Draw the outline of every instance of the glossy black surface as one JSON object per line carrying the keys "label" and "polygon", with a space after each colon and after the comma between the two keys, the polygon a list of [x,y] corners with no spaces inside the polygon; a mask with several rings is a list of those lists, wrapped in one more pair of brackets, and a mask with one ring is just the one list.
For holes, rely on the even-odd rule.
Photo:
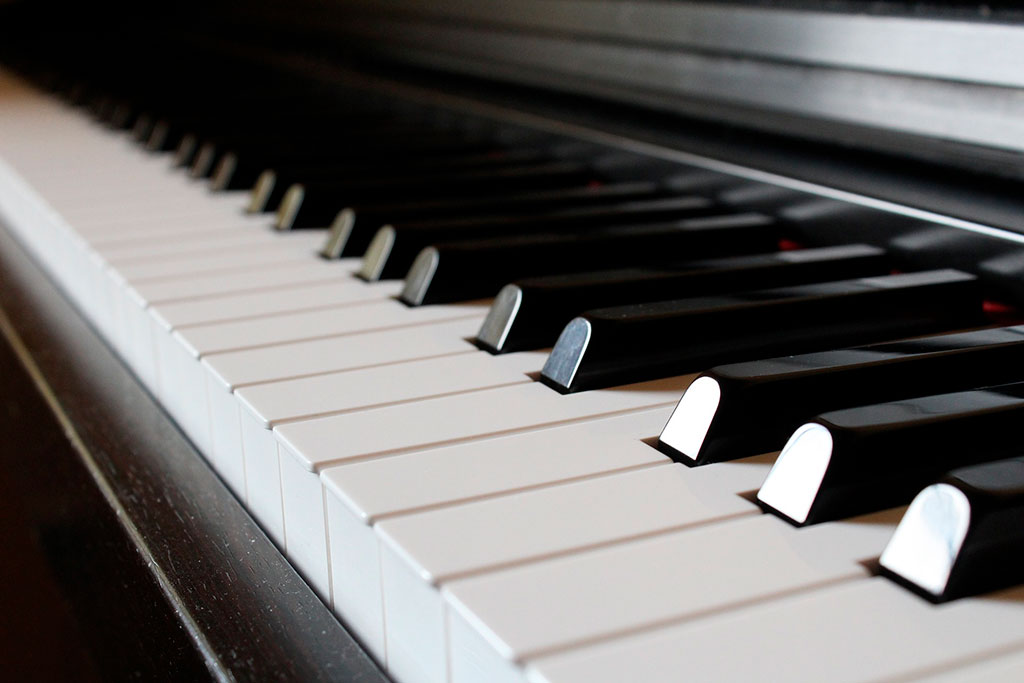
{"label": "glossy black surface", "polygon": [[690,219],[669,224],[643,225],[593,230],[581,235],[543,235],[448,243],[425,250],[434,254],[436,262],[431,273],[421,277],[415,266],[410,271],[400,299],[411,305],[446,303],[495,295],[505,282],[521,277],[592,270],[616,265],[662,263],[666,254],[688,254],[692,258],[730,253],[767,251],[778,241],[775,219],[759,214],[738,214]]}
{"label": "glossy black surface", "polygon": [[152,680],[214,680],[201,655],[119,521],[53,413],[7,339],[0,335],[0,372],[5,380],[0,406],[0,431],[6,436],[0,455],[0,534],[4,540],[4,560],[0,565],[0,611],[9,625],[0,644],[0,652],[7,677],[16,680],[55,681]]}
{"label": "glossy black surface", "polygon": [[296,183],[321,183],[325,181],[344,182],[367,177],[407,176],[415,172],[428,175],[435,169],[444,172],[462,169],[483,169],[528,163],[538,163],[550,157],[544,150],[529,148],[503,149],[495,146],[492,150],[447,155],[433,154],[418,156],[392,155],[364,161],[345,162],[336,158],[310,162],[280,163],[257,152],[241,158],[231,181],[234,188],[241,189],[252,188],[263,171],[273,172],[273,185],[260,211],[276,210],[287,188]]}
{"label": "glossy black surface", "polygon": [[1024,382],[986,389],[949,393],[857,407],[823,414],[813,420],[827,427],[833,439],[833,446],[827,469],[817,489],[805,523],[810,524],[843,518],[909,503],[916,493],[951,469],[1009,457],[1020,450],[1019,435],[1024,413]]}
{"label": "glossy black surface", "polygon": [[[423,248],[468,240],[482,240],[507,236],[509,248],[520,239],[530,240],[537,235],[548,235],[537,239],[556,241],[559,234],[581,236],[581,258],[585,258],[586,250],[582,241],[606,226],[622,226],[621,231],[643,231],[645,223],[657,223],[713,214],[719,211],[710,199],[688,195],[679,197],[663,197],[607,205],[587,206],[562,209],[540,216],[496,216],[483,219],[447,220],[398,224],[390,227],[393,232],[391,245],[375,279],[394,279],[404,277],[418,254]],[[484,268],[498,261],[513,273],[517,265],[528,267],[515,252],[509,251],[507,256],[480,263]],[[651,229],[672,231],[669,225],[659,225]],[[497,288],[515,276],[507,276],[498,282]],[[573,256],[563,260],[560,253],[560,260],[573,261]]]}
{"label": "glossy black surface", "polygon": [[763,287],[777,287],[801,283],[882,274],[889,270],[883,251],[871,247],[852,245],[846,247],[733,257],[671,266],[625,269],[543,277],[520,280],[509,286],[518,289],[519,304],[507,326],[506,335],[498,345],[478,340],[485,349],[498,353],[548,347],[555,342],[560,331],[572,317],[592,308],[719,294]]}
{"label": "glossy black surface", "polygon": [[783,353],[799,353],[977,325],[981,322],[981,294],[975,278],[956,271],[932,271],[924,273],[813,284],[711,297],[593,310],[572,321],[589,326],[588,342],[582,345],[561,335],[542,373],[542,380],[562,392],[573,392],[704,370],[715,365]]}
{"label": "glossy black surface", "polygon": [[404,177],[390,177],[349,182],[324,181],[313,183],[302,183],[305,193],[301,206],[290,225],[281,227],[299,228],[326,227],[340,210],[351,203],[379,202],[395,198],[408,199],[429,199],[439,197],[458,198],[499,188],[523,190],[576,186],[584,184],[595,177],[584,163],[569,161],[553,161],[536,164],[525,164],[479,171],[462,170]]}
{"label": "glossy black surface", "polygon": [[[955,470],[943,477],[939,483],[952,487],[962,493],[968,501],[970,518],[966,534],[958,550],[943,590],[939,594],[924,590],[882,566],[882,572],[934,602],[942,602],[957,598],[984,593],[1024,582],[1024,458],[1017,457]],[[952,530],[942,529],[951,534]]]}
{"label": "glossy black surface", "polygon": [[[699,453],[680,454],[670,443],[660,443],[663,451],[684,463],[703,464],[739,458],[780,449],[794,429],[820,412],[904,398],[969,389],[1011,381],[1024,381],[1024,327],[1007,327],[913,339],[862,347],[740,363],[713,368],[705,374],[719,383],[721,399]],[[681,413],[673,419],[685,420],[687,416]]]}
{"label": "glossy black surface", "polygon": [[344,257],[362,256],[377,230],[385,224],[449,218],[484,220],[487,216],[510,215],[540,215],[569,207],[611,204],[652,198],[665,193],[659,183],[651,181],[628,181],[630,182],[598,183],[575,187],[536,191],[498,190],[476,194],[472,197],[443,200],[427,200],[411,201],[399,198],[385,204],[353,205],[354,224],[338,255]]}

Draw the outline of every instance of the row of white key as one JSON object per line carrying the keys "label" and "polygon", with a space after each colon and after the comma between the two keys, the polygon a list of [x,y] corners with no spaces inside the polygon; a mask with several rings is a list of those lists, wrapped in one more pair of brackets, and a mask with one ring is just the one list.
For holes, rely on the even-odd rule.
{"label": "row of white key", "polygon": [[[862,562],[875,558],[890,535],[895,513],[800,530],[763,515],[747,500],[770,466],[771,456],[691,470],[672,464],[642,440],[656,435],[688,378],[563,397],[528,379],[543,360],[536,353],[488,357],[464,341],[479,323],[480,307],[438,307],[424,319],[386,299],[394,290],[345,280],[314,290],[325,293],[357,288],[366,298],[310,305],[303,314],[287,313],[287,291],[308,292],[309,285],[257,278],[230,295],[192,284],[208,273],[247,268],[248,247],[233,251],[247,257],[170,267],[153,243],[167,238],[167,254],[188,253],[166,221],[145,221],[147,239],[127,238],[122,220],[107,234],[99,220],[88,222],[91,253],[77,265],[123,276],[105,291],[128,299],[145,312],[133,355],[153,354],[153,389],[293,561],[400,680],[676,680],[680,675],[731,680],[751,671],[774,678],[863,678],[926,675],[923,654],[937,654],[944,664],[966,665],[979,656],[1022,646],[1024,614],[999,598],[976,599],[937,609],[869,574]],[[936,647],[930,639],[864,664],[879,636],[869,630],[875,618],[928,634],[936,623],[960,636],[955,646]],[[820,604],[843,604],[846,616],[829,624],[843,639],[864,633],[864,640],[849,647],[850,666],[839,671],[828,656],[794,660],[792,649],[823,641]],[[90,191],[56,192],[53,202],[69,215],[100,215],[118,205],[118,183],[111,179]],[[156,173],[148,186],[131,174],[117,179],[138,183],[140,211],[149,211],[141,197],[154,190],[193,202],[200,192],[174,175]],[[126,165],[150,168],[153,162],[108,133],[90,149]],[[213,229],[214,243],[224,245],[228,234],[265,235],[252,225],[237,228],[237,201],[223,219],[238,229]],[[983,648],[973,618],[991,616],[1001,636]],[[776,619],[791,638],[761,640]],[[219,215],[222,199],[216,208],[174,212],[176,217]],[[753,660],[732,653],[739,644],[755,644]],[[76,122],[86,137],[101,134],[70,112]],[[124,245],[146,247],[132,258]],[[266,306],[266,297],[279,297],[280,307]]]}

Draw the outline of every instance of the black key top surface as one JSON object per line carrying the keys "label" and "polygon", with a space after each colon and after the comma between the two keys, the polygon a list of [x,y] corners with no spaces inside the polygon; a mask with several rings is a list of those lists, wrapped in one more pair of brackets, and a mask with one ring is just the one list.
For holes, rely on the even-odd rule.
{"label": "black key top surface", "polygon": [[908,503],[916,493],[951,469],[999,459],[1018,453],[1020,428],[1024,415],[1024,382],[979,390],[943,394],[850,408],[823,414],[797,429],[786,445],[758,493],[758,502],[765,508],[797,524],[811,524],[857,515]]}
{"label": "black key top surface", "polygon": [[734,459],[781,449],[795,429],[818,413],[849,407],[890,401],[916,396],[951,392],[1014,381],[1024,381],[1024,325],[926,337],[862,347],[747,362],[714,368],[697,379],[681,399],[660,437],[660,448],[679,462],[698,465]]}
{"label": "black key top surface", "polygon": [[888,269],[883,250],[865,245],[844,246],[725,258],[661,267],[638,268],[533,278],[519,281],[504,287],[499,293],[477,337],[478,344],[494,354],[552,346],[563,326],[576,315],[594,308],[726,293],[748,289],[778,287],[801,283],[884,274]]}
{"label": "black key top surface", "polygon": [[982,296],[976,277],[952,269],[744,292],[726,296],[689,299],[595,310],[573,320],[565,327],[542,371],[541,380],[560,391],[572,392],[703,370],[720,364],[786,353],[800,353],[981,325]]}
{"label": "black key top surface", "polygon": [[880,559],[881,572],[936,603],[1024,583],[1024,458],[1018,457],[951,471],[939,482],[925,489],[915,497]]}

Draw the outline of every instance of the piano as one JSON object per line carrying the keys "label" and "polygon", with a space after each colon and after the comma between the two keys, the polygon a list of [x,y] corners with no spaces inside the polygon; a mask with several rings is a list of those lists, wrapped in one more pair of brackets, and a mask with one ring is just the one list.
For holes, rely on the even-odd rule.
{"label": "piano", "polygon": [[3,8],[0,90],[0,326],[8,385],[6,487],[25,498],[23,545],[43,548],[35,572],[56,578],[37,603],[56,605],[58,626],[26,625],[25,645],[65,628],[67,651],[38,669],[55,677],[448,682],[750,680],[1018,681],[1024,669],[1023,480],[1014,436],[1022,399],[1024,216],[1018,191],[1024,170],[1024,33],[1016,10],[968,4],[568,1],[355,1],[184,5],[143,21],[116,4],[85,9],[15,2]]}

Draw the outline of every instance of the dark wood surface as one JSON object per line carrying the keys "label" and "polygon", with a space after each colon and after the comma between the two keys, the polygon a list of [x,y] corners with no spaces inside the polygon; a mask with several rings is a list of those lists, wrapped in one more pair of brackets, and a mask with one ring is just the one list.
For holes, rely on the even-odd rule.
{"label": "dark wood surface", "polygon": [[286,680],[387,681],[383,674],[297,574],[154,401],[0,224],[0,429],[3,472],[0,476],[0,531],[5,539],[4,562],[0,564],[0,657],[15,680]]}

